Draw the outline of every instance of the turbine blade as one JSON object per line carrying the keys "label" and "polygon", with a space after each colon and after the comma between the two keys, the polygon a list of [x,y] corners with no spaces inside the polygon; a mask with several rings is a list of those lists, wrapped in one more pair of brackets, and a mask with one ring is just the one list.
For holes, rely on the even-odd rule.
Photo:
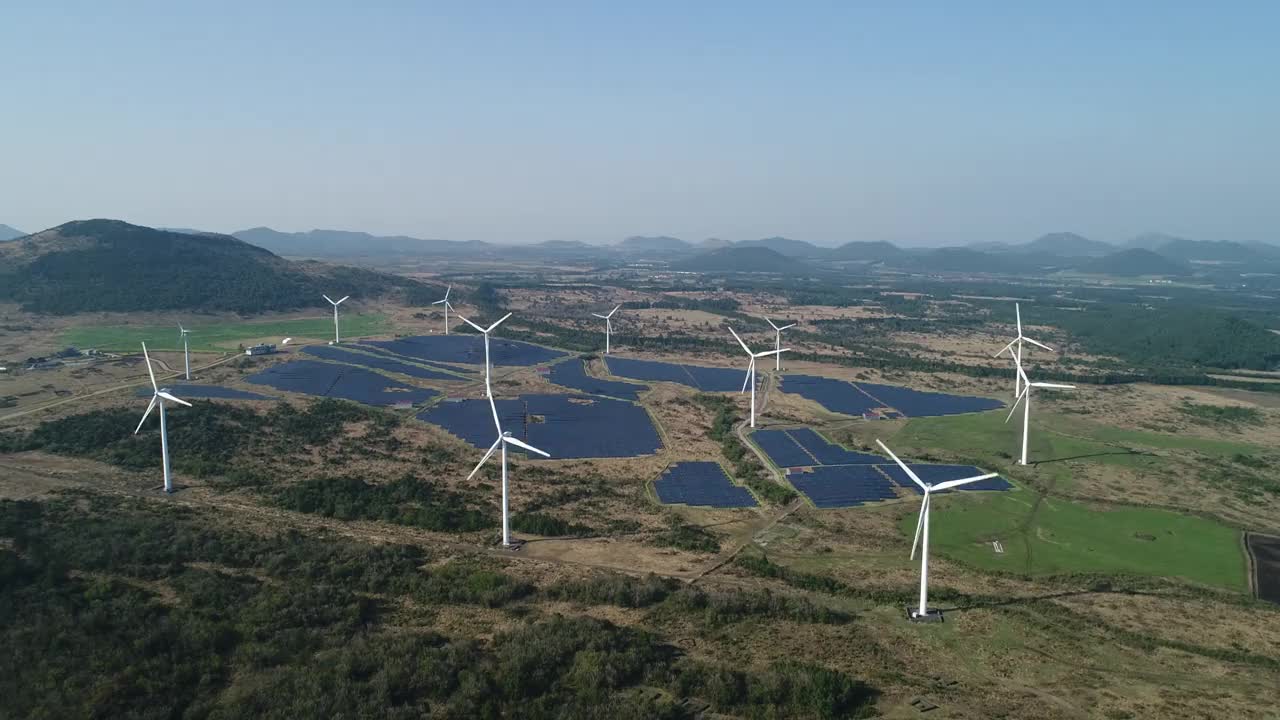
{"label": "turbine blade", "polygon": [[1011,341],[998,352],[992,356],[997,358],[1006,352],[1009,352],[1012,357],[1013,353],[1013,346],[1017,341],[1016,339]]}
{"label": "turbine blade", "polygon": [[442,304],[446,302],[446,301],[447,300],[443,299],[441,300],[435,301],[431,303],[433,305],[438,304]]}
{"label": "turbine blade", "polygon": [[877,443],[881,449],[885,451],[896,464],[900,466],[909,477],[928,494],[930,488],[904,463],[881,441],[877,439]]}
{"label": "turbine blade", "polygon": [[739,394],[745,393],[751,377],[751,371],[755,361],[753,356],[748,365],[742,388]]}
{"label": "turbine blade", "polygon": [[140,430],[154,408],[158,401],[157,396],[153,395],[151,400],[140,422],[135,430],[135,436]]}
{"label": "turbine blade", "polygon": [[334,304],[340,304],[346,301],[351,296],[345,296],[339,300]]}
{"label": "turbine blade", "polygon": [[523,449],[536,453],[545,457],[551,457],[549,453],[534,447],[509,435],[505,435],[500,439],[504,442],[515,445]]}
{"label": "turbine blade", "polygon": [[481,327],[467,318],[458,314],[456,317],[460,318],[469,325],[479,332],[483,334],[485,333],[485,329]]}
{"label": "turbine blade", "polygon": [[773,329],[778,330],[780,329],[771,319],[766,316],[764,318],[766,321]]}
{"label": "turbine blade", "polygon": [[1020,304],[1015,302],[1015,308],[1017,320],[1017,330],[1018,336],[1019,338],[1023,337],[1021,320],[1020,313]]}
{"label": "turbine blade", "polygon": [[796,323],[793,323],[786,325],[776,329],[780,330],[783,330],[791,328],[796,326]]}
{"label": "turbine blade", "polygon": [[753,353],[753,358],[757,358],[764,357],[781,354],[781,353],[790,351],[790,348],[781,348],[781,349],[759,352],[761,353]]}
{"label": "turbine blade", "polygon": [[608,319],[608,316],[602,314],[594,313],[590,313],[594,316],[603,319]]}
{"label": "turbine blade", "polygon": [[[491,392],[488,393],[488,398],[497,431],[501,435],[503,431],[500,422],[499,416],[496,410],[496,405]],[[486,377],[486,389],[488,389],[488,380]]]}
{"label": "turbine blade", "polygon": [[186,406],[191,407],[191,403],[181,399],[165,391],[160,391],[155,394],[162,399],[167,400]]}
{"label": "turbine blade", "polygon": [[1008,423],[1015,411],[1019,403],[1021,403],[1024,397],[1028,393],[1029,387],[1024,385],[1024,389],[1020,392],[1015,400],[1015,402],[1011,407],[1010,411],[1006,419],[1005,423]]}
{"label": "turbine blade", "polygon": [[487,452],[475,467],[472,472],[468,475],[467,480],[471,480],[475,475],[496,451],[502,441],[502,436],[500,435]]}
{"label": "turbine blade", "polygon": [[332,304],[336,304],[332,299],[327,296],[327,294],[322,294],[322,295],[326,300]]}
{"label": "turbine blade", "polygon": [[746,352],[750,355],[751,351],[733,329],[732,327],[726,325],[735,339],[737,340],[742,348]]}
{"label": "turbine blade", "polygon": [[149,354],[146,347],[145,342],[143,342],[142,345],[145,360],[151,383],[153,387],[153,392],[158,392],[158,387],[149,358]]}
{"label": "turbine blade", "polygon": [[914,561],[922,529],[924,524],[929,501],[930,497],[930,493],[926,490],[918,517],[916,530],[914,538],[910,557]]}
{"label": "turbine blade", "polygon": [[509,312],[500,319],[489,326],[486,332],[491,332],[513,315]]}
{"label": "turbine blade", "polygon": [[1031,384],[1032,387],[1041,388],[1064,389],[1076,389],[1076,386],[1067,384],[1059,384],[1051,383],[1037,382]]}
{"label": "turbine blade", "polygon": [[1023,340],[1029,343],[1051,352],[1058,352],[1049,346],[1027,337],[1024,337]]}
{"label": "turbine blade", "polygon": [[451,291],[451,284],[449,284],[446,290],[446,294],[444,299],[447,301],[449,297],[449,295]]}
{"label": "turbine blade", "polygon": [[999,473],[990,473],[982,475],[961,479],[946,481],[932,486],[933,491],[943,490],[968,484],[991,478],[998,477]]}
{"label": "turbine blade", "polygon": [[610,317],[614,314],[620,309],[621,305],[620,303],[619,305],[615,306],[615,308],[608,313],[608,317]]}

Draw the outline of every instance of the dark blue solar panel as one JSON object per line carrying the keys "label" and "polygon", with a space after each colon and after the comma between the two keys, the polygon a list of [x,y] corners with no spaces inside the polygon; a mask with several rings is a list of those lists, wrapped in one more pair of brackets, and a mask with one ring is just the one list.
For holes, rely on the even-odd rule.
{"label": "dark blue solar panel", "polygon": [[674,464],[654,482],[654,489],[660,501],[666,504],[680,504],[726,508],[754,507],[758,504],[750,492],[744,487],[733,485],[721,466],[715,462],[684,462]]}
{"label": "dark blue solar panel", "polygon": [[[495,401],[505,430],[559,459],[572,458],[629,457],[651,454],[661,449],[661,441],[647,412],[637,404],[611,398],[555,395],[525,395],[516,400],[499,400]],[[420,414],[419,419],[436,424],[479,448],[488,448],[496,436],[487,399],[441,403]]]}
{"label": "dark blue solar panel", "polygon": [[860,391],[849,382],[814,376],[786,374],[782,379],[781,390],[788,393],[793,393],[817,402],[828,410],[848,415],[859,416],[869,411],[879,408],[881,404]]}
{"label": "dark blue solar panel", "polygon": [[[171,385],[162,386],[181,399],[212,399],[245,400],[273,400],[277,398],[243,390],[213,385],[179,384]],[[137,390],[136,397],[148,397],[152,395],[152,391],[149,387]]]}
{"label": "dark blue solar panel", "polygon": [[610,357],[606,360],[610,373],[616,376],[640,380],[674,382],[707,392],[721,392],[742,391],[746,370],[689,365],[625,358]]}
{"label": "dark blue solar panel", "polygon": [[387,349],[369,344],[356,342],[344,345],[358,350],[395,360],[423,365],[430,368],[449,372],[465,374],[475,372],[480,368],[463,365],[451,365],[438,361],[430,361],[398,354]]}
{"label": "dark blue solar panel", "polygon": [[765,452],[773,463],[779,467],[789,467],[808,466],[817,464],[816,460],[811,456],[784,431],[780,430],[758,430],[749,437]]}
{"label": "dark blue solar panel", "polygon": [[550,380],[557,385],[589,393],[631,400],[637,399],[640,392],[647,390],[648,386],[630,383],[598,379],[587,374],[584,361],[572,359],[550,367]]}
{"label": "dark blue solar panel", "polygon": [[855,384],[863,391],[881,401],[883,405],[890,407],[909,417],[938,416],[983,411],[998,408],[1004,405],[1001,401],[985,398],[953,395],[942,393],[918,391],[902,387],[860,382]]}
{"label": "dark blue solar panel", "polygon": [[801,447],[809,452],[820,464],[829,465],[862,464],[876,464],[883,463],[886,459],[879,456],[852,451],[831,442],[811,428],[799,428],[786,431]]}
{"label": "dark blue solar panel", "polygon": [[439,394],[433,390],[417,388],[363,368],[310,360],[297,360],[271,366],[245,380],[251,383],[270,386],[282,390],[324,397],[342,398],[371,405],[419,404]]}
{"label": "dark blue solar panel", "polygon": [[[475,334],[459,334],[446,336],[416,336],[387,341],[365,341],[361,343],[387,350],[406,357],[421,360],[482,365],[484,361],[484,349],[482,336]],[[490,341],[490,358],[494,366],[528,366],[551,361],[566,356],[564,352],[550,349],[524,342],[492,337]]]}
{"label": "dark blue solar panel", "polygon": [[[985,474],[981,469],[971,466],[909,463],[909,467],[922,481],[931,484]],[[1012,489],[1012,485],[1002,477],[997,477],[956,488],[957,491],[1003,491]],[[917,494],[922,494],[922,490],[895,464],[887,464],[879,467],[900,486]],[[950,492],[952,490],[943,490],[939,494]]]}
{"label": "dark blue solar panel", "polygon": [[814,467],[811,472],[801,472],[788,475],[788,479],[794,487],[810,499],[816,507],[823,508],[850,507],[897,498],[893,483],[873,466],[861,465]]}
{"label": "dark blue solar panel", "polygon": [[407,375],[413,377],[427,379],[460,380],[458,376],[385,357],[354,351],[332,346],[321,345],[304,347],[302,352],[324,359]]}

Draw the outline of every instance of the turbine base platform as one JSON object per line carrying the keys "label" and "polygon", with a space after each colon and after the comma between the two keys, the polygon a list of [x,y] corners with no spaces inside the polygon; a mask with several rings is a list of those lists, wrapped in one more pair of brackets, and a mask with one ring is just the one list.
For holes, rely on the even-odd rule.
{"label": "turbine base platform", "polygon": [[510,545],[503,545],[500,536],[495,542],[495,544],[499,550],[509,552],[515,552],[521,550],[526,541],[518,538],[510,538]]}
{"label": "turbine base platform", "polygon": [[932,609],[927,609],[923,615],[918,613],[918,606],[908,606],[905,608],[908,621],[920,623],[938,623],[945,622],[944,616],[942,610]]}

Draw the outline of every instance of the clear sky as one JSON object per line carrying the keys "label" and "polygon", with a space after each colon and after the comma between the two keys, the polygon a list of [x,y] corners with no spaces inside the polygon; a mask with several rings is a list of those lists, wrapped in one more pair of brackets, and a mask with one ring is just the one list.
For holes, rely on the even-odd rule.
{"label": "clear sky", "polygon": [[742,239],[779,235],[825,243],[883,239],[911,244],[1017,241],[1064,229],[1111,241],[1156,229],[1197,239],[1280,240],[1280,3],[1274,2],[762,2],[285,2],[50,2],[6,2],[0,9],[0,221],[30,231],[83,217],[115,217],[138,223],[230,231],[263,224],[283,230],[323,228],[513,242],[559,239],[612,242],[631,233]]}

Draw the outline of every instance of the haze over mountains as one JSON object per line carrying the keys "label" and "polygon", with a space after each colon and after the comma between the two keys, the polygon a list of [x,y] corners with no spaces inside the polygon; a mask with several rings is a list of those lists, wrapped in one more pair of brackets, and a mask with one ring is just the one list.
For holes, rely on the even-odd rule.
{"label": "haze over mountains", "polygon": [[25,233],[5,224],[0,224],[0,242],[10,240],[25,235]]}

